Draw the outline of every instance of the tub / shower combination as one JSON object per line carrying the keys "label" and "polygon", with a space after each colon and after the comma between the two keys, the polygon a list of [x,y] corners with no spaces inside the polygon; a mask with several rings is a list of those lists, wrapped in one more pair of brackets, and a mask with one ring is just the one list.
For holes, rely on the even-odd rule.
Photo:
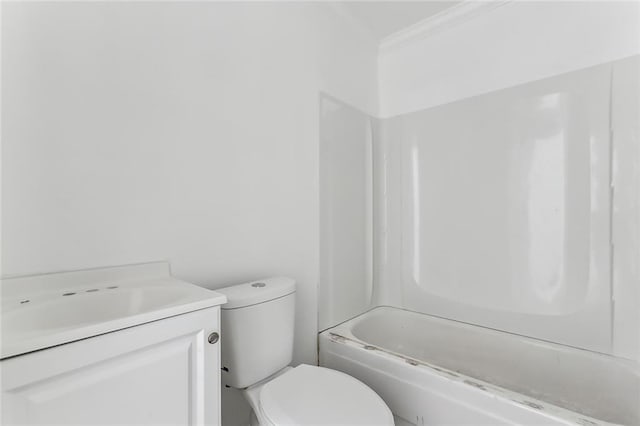
{"label": "tub / shower combination", "polygon": [[319,339],[321,365],[343,371],[368,384],[388,403],[399,424],[436,425],[466,424],[519,425],[640,425],[640,372],[636,364],[605,355],[392,307],[377,307],[355,318],[321,333]]}

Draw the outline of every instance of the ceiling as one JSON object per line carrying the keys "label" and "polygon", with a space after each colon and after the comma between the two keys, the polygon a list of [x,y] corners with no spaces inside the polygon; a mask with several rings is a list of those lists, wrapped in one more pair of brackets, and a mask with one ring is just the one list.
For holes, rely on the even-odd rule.
{"label": "ceiling", "polygon": [[398,31],[436,14],[448,8],[461,3],[460,0],[439,1],[433,0],[425,0],[421,1],[345,1],[342,4],[346,11],[361,24],[376,38],[380,40]]}

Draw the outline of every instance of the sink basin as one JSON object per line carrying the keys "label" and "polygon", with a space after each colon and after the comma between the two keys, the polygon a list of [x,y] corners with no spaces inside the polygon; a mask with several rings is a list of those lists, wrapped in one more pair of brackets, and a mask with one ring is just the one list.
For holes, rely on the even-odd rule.
{"label": "sink basin", "polygon": [[106,333],[226,303],[225,296],[210,290],[172,278],[167,263],[158,262],[153,264],[145,264],[25,277],[2,279],[1,346],[1,359]]}
{"label": "sink basin", "polygon": [[135,315],[155,310],[166,306],[178,304],[182,301],[188,299],[189,292],[184,288],[171,286],[149,286],[139,287],[107,289],[96,291],[71,292],[67,296],[58,294],[44,300],[27,302],[6,312],[2,319],[2,333],[14,334],[38,332],[42,330],[52,330],[83,326]]}

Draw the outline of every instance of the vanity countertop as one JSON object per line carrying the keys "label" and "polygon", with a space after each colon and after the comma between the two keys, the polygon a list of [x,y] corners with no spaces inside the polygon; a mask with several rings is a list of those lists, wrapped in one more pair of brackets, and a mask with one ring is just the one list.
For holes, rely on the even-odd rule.
{"label": "vanity countertop", "polygon": [[226,297],[220,293],[176,279],[170,275],[169,266],[165,261],[145,264],[2,279],[0,287],[2,293],[1,332],[1,359],[7,358],[42,349],[198,310],[221,305],[226,302]]}

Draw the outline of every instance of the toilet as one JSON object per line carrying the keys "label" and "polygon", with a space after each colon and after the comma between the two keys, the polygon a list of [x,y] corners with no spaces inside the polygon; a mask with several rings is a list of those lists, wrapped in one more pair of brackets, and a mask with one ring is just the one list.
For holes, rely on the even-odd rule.
{"label": "toilet", "polygon": [[394,425],[392,413],[380,396],[362,382],[344,373],[327,368],[302,364],[296,367],[290,367],[293,349],[295,301],[295,281],[285,277],[276,277],[215,290],[227,296],[228,301],[221,309],[222,339],[222,384],[242,391],[252,409],[252,425]]}

